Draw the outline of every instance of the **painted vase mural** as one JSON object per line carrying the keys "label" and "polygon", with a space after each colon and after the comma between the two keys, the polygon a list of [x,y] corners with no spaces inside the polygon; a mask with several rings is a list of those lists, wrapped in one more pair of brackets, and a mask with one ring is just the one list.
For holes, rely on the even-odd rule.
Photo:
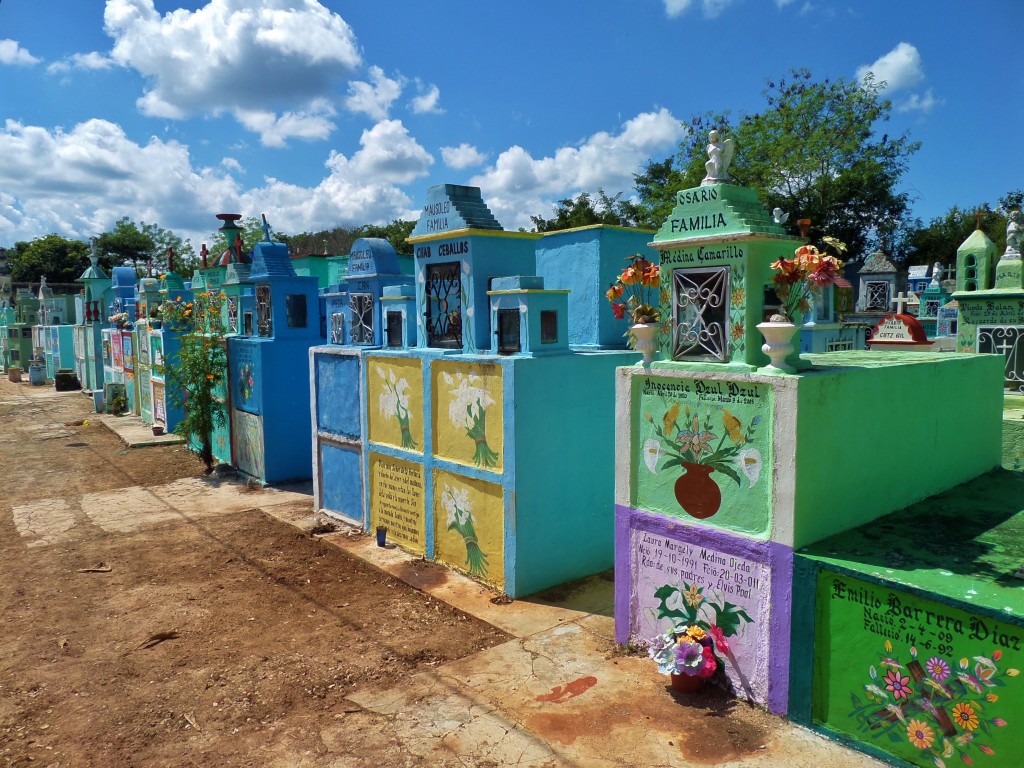
{"label": "painted vase mural", "polygon": [[654,426],[655,437],[644,442],[644,457],[649,470],[654,473],[677,467],[683,468],[684,472],[675,483],[674,492],[679,507],[697,519],[708,519],[719,511],[722,497],[716,474],[732,480],[740,487],[742,477],[746,477],[751,488],[759,479],[762,463],[760,451],[751,444],[761,419],[757,414],[745,425],[728,409],[707,408],[703,410],[676,402],[664,413],[659,424],[651,414],[647,418]]}

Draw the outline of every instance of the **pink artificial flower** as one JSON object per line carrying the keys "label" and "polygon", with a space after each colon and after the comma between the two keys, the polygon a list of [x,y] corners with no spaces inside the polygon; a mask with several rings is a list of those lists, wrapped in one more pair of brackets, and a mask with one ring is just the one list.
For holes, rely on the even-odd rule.
{"label": "pink artificial flower", "polygon": [[711,625],[709,629],[709,633],[713,637],[716,649],[727,656],[730,652],[730,646],[722,629],[716,625]]}

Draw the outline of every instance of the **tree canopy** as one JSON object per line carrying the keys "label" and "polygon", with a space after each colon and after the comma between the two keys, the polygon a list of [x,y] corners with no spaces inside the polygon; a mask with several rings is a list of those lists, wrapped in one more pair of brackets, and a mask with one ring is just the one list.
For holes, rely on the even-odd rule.
{"label": "tree canopy", "polygon": [[177,272],[191,275],[189,267],[195,256],[191,243],[156,224],[136,223],[125,215],[113,227],[96,238],[97,251],[100,255],[100,265],[106,270],[116,266],[131,264],[137,270],[151,267],[157,272],[167,270],[167,249],[172,248],[175,254],[174,267]]}
{"label": "tree canopy", "polygon": [[631,204],[620,200],[621,193],[612,197],[606,194],[604,190],[599,188],[596,194],[596,202],[588,192],[581,192],[576,197],[561,199],[553,209],[555,216],[549,220],[539,216],[530,216],[536,232],[547,232],[599,224],[614,224],[631,223],[636,219],[637,211]]}
{"label": "tree canopy", "polygon": [[736,155],[728,171],[736,183],[756,189],[763,205],[770,210],[778,207],[790,214],[787,225],[792,234],[798,234],[797,219],[810,218],[812,238],[828,233],[848,244],[850,255],[863,254],[880,244],[898,258],[896,236],[909,216],[909,195],[896,189],[912,155],[921,146],[907,136],[878,135],[878,126],[889,119],[892,103],[881,96],[881,85],[868,77],[858,82],[835,80],[814,81],[809,71],[799,68],[785,78],[769,81],[764,92],[765,110],[733,121],[728,113],[709,112],[691,118],[689,133],[676,157],[648,164],[644,172],[635,177],[641,206],[659,225],[667,216],[676,190],[698,186],[705,175],[707,134],[713,128],[737,143]]}
{"label": "tree canopy", "polygon": [[38,282],[44,275],[50,283],[73,283],[89,265],[90,247],[83,241],[68,239],[56,234],[50,234],[36,239],[30,242],[15,242],[13,253],[8,252],[12,282]]}

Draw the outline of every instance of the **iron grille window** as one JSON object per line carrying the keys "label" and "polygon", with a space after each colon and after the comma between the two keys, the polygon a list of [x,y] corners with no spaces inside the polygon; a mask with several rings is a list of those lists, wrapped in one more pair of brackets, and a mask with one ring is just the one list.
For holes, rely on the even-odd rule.
{"label": "iron grille window", "polygon": [[371,294],[350,294],[349,300],[350,316],[350,342],[354,345],[370,345],[374,343],[373,320],[373,298]]}
{"label": "iron grille window", "polygon": [[263,337],[271,337],[273,334],[273,329],[271,305],[271,293],[269,285],[258,285],[255,290],[257,329],[258,336]]}
{"label": "iron grille window", "polygon": [[925,317],[935,317],[938,311],[940,304],[938,300],[926,300],[925,305],[925,309],[923,315]]}
{"label": "iron grille window", "polygon": [[730,267],[717,267],[676,269],[672,274],[673,359],[691,358],[724,361],[728,359],[728,310],[730,291]]}
{"label": "iron grille window", "polygon": [[386,343],[388,347],[403,347],[403,332],[402,313],[399,311],[388,311],[386,314]]}
{"label": "iron grille window", "polygon": [[977,347],[977,353],[1001,354],[1005,359],[1004,380],[1005,386],[1020,392],[1024,392],[1024,328],[1017,326],[983,326],[978,328]]}
{"label": "iron grille window", "polygon": [[463,315],[461,303],[461,276],[460,261],[433,264],[425,266],[425,313],[428,347],[458,349],[462,348],[462,325]]}
{"label": "iron grille window", "polygon": [[866,308],[868,310],[887,311],[890,305],[889,286],[889,282],[866,282],[867,299]]}
{"label": "iron grille window", "polygon": [[520,322],[520,313],[518,309],[501,309],[497,311],[498,317],[498,354],[515,354],[521,351]]}
{"label": "iron grille window", "polygon": [[229,297],[227,300],[228,326],[228,332],[238,334],[238,303],[236,297]]}

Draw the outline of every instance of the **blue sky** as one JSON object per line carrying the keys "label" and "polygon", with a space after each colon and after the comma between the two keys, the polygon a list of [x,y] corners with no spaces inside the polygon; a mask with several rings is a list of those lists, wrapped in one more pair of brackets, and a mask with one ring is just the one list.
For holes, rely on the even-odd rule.
{"label": "blue sky", "polygon": [[266,213],[275,230],[292,233],[414,217],[429,185],[446,182],[477,185],[504,228],[530,227],[530,215],[551,215],[553,202],[585,190],[633,195],[632,178],[647,162],[674,154],[692,114],[730,109],[734,115],[761,110],[765,80],[805,66],[818,78],[855,78],[868,68],[885,81],[895,108],[884,132],[908,132],[923,144],[904,180],[916,214],[926,221],[953,206],[972,207],[1024,186],[1024,67],[1019,56],[1024,4],[1018,0],[846,0],[565,0],[498,2],[475,0],[191,0],[0,0],[0,247],[53,232],[83,239],[108,229],[121,216],[162,225],[200,245],[216,229],[218,212]]}

